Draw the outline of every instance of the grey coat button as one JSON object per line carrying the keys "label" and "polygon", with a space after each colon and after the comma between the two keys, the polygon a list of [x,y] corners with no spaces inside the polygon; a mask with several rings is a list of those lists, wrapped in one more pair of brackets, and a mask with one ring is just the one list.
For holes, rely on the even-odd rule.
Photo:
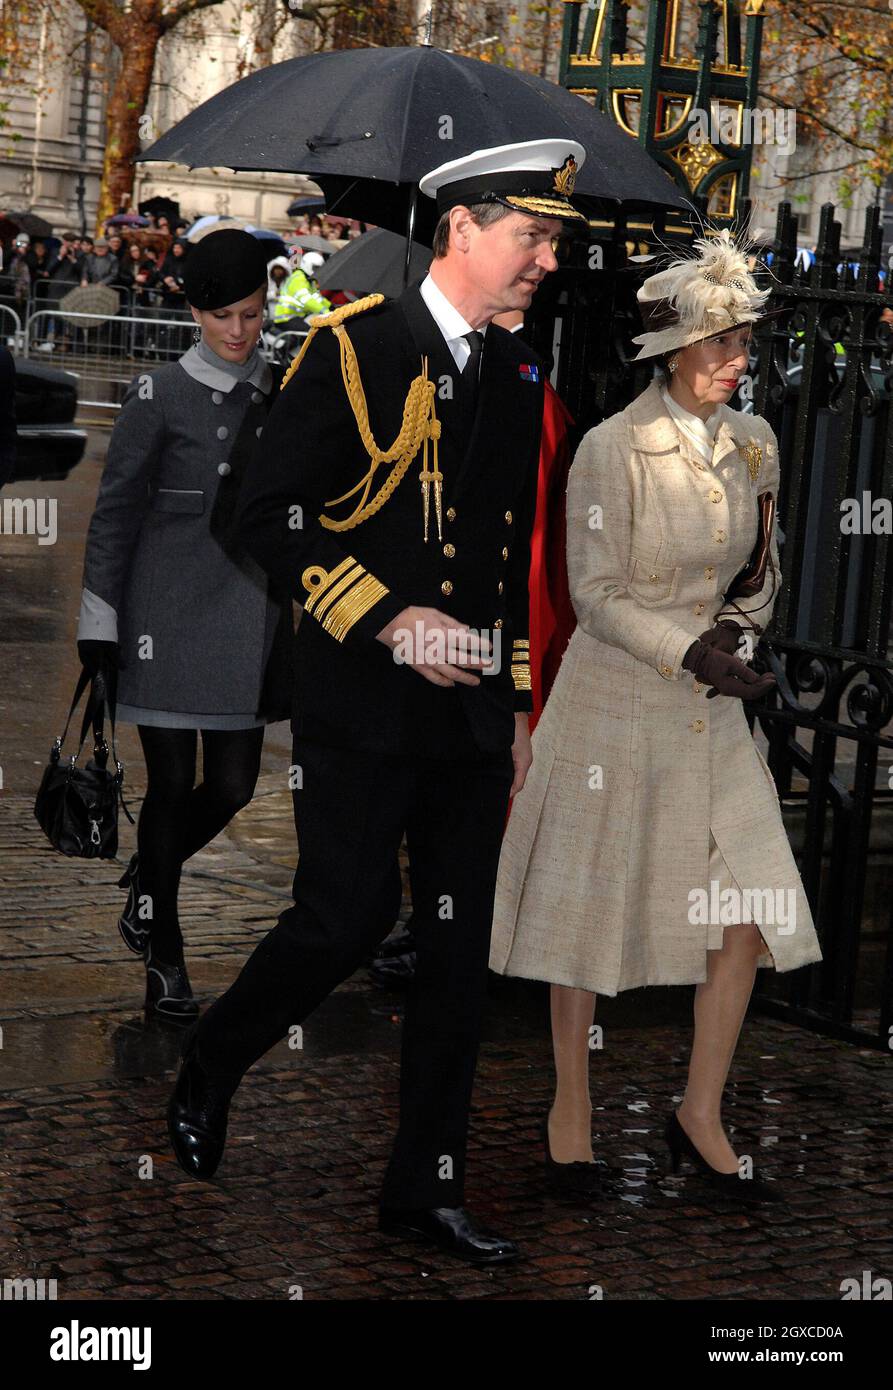
{"label": "grey coat button", "polygon": [[260,391],[256,390],[251,393],[251,401],[256,404],[261,403],[264,399],[264,395]]}
{"label": "grey coat button", "polygon": [[219,440],[223,440],[227,438],[229,432],[228,427],[224,426],[220,426],[217,430],[217,437]]}
{"label": "grey coat button", "polygon": [[218,474],[225,476],[231,472],[231,467],[229,463],[223,460],[217,467]]}
{"label": "grey coat button", "polygon": [[258,438],[261,436],[263,428],[262,426],[258,426],[256,430],[256,435]]}
{"label": "grey coat button", "polygon": [[220,404],[224,401],[224,396],[222,392],[216,390],[212,392],[211,399],[216,406]]}

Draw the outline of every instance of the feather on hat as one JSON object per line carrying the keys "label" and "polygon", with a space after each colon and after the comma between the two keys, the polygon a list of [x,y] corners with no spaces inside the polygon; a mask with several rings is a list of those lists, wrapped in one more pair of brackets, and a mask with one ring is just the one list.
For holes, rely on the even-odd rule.
{"label": "feather on hat", "polygon": [[[705,236],[693,241],[692,255],[675,259],[644,282],[636,294],[647,330],[631,340],[641,348],[634,361],[684,347],[740,325],[756,322],[761,316],[760,312],[771,291],[759,289],[741,249],[733,240],[727,228],[709,237]],[[635,261],[652,257],[634,257]]]}

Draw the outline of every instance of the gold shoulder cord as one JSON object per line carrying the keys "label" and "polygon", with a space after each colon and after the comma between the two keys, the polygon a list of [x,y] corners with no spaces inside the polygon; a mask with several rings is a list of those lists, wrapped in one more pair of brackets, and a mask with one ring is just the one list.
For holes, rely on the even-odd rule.
{"label": "gold shoulder cord", "polygon": [[[423,505],[424,539],[427,543],[430,502],[430,484],[434,483],[438,537],[442,541],[442,475],[438,466],[438,443],[442,429],[434,408],[435,385],[427,377],[427,357],[423,362],[423,372],[411,382],[404,404],[401,429],[390,447],[384,451],[377,445],[371,430],[367,405],[355,351],[344,326],[344,320],[382,302],[385,296],[375,294],[340,307],[332,313],[310,317],[311,331],[283,380],[283,387],[298,368],[315,333],[322,327],[330,327],[338,338],[343,381],[362,441],[371,461],[369,469],[354,487],[340,497],[326,502],[326,507],[335,506],[362,492],[353,512],[344,520],[335,520],[322,514],[318,520],[327,529],[339,532],[354,528],[380,510],[399,484],[422,447],[422,469],[420,475]],[[376,473],[383,464],[394,465],[375,496],[368,500]],[[433,467],[428,466],[428,440],[433,444]]]}

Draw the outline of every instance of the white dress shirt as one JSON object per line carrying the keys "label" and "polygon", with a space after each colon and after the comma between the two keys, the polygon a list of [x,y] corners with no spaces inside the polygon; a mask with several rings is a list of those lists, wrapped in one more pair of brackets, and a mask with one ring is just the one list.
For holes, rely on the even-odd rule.
{"label": "white dress shirt", "polygon": [[[472,327],[446,297],[429,273],[420,284],[420,293],[439,328],[460,371],[464,369],[470,355],[471,349],[464,335],[472,331]],[[486,336],[487,324],[480,331]]]}

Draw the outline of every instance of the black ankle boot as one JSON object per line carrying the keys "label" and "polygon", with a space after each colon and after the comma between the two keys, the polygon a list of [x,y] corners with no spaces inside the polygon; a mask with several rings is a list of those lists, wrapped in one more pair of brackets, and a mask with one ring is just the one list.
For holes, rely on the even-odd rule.
{"label": "black ankle boot", "polygon": [[198,1016],[199,1008],[193,996],[185,965],[164,963],[153,956],[150,945],[144,954],[147,980],[145,1002],[145,1010],[179,1022],[194,1022]]}
{"label": "black ankle boot", "polygon": [[129,889],[127,902],[118,920],[118,927],[125,944],[133,952],[140,955],[144,954],[149,942],[149,931],[148,926],[140,922],[138,915],[139,885],[138,876],[138,853],[131,857],[128,867],[118,882],[119,887]]}
{"label": "black ankle boot", "polygon": [[197,1038],[194,1032],[183,1056],[183,1063],[167,1110],[168,1130],[177,1160],[186,1173],[197,1178],[210,1178],[216,1170],[224,1152],[230,1101],[241,1077],[223,1081],[209,1076],[197,1059]]}

